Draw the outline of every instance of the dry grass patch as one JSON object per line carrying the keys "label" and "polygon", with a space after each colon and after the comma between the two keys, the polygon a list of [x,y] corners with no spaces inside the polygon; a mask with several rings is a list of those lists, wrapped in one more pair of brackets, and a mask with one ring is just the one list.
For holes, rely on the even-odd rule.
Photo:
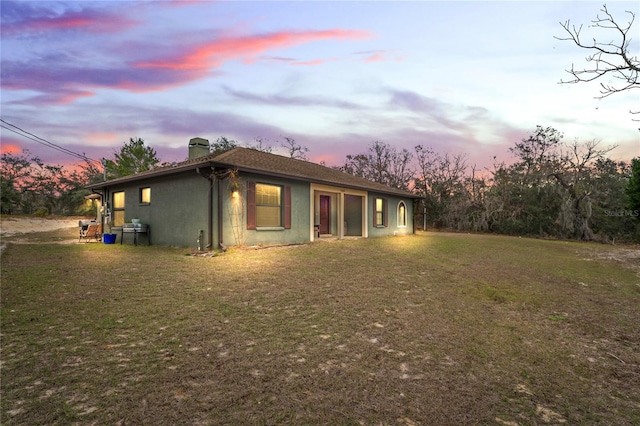
{"label": "dry grass patch", "polygon": [[89,244],[58,245],[54,244],[10,245],[2,256],[2,424],[523,424],[640,424],[640,289],[636,272],[598,254],[611,249],[601,246],[478,235],[427,234],[407,237],[343,241],[259,250],[234,250],[217,257],[192,257],[186,250],[144,246]]}

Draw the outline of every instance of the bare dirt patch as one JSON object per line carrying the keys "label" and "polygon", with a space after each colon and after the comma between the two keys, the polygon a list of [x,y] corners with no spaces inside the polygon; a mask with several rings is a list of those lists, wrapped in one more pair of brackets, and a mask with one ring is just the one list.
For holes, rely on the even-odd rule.
{"label": "bare dirt patch", "polygon": [[42,218],[18,216],[3,216],[0,217],[0,236],[10,236],[18,234],[46,232],[62,229],[78,227],[78,221],[85,218],[73,217],[75,218]]}
{"label": "bare dirt patch", "polygon": [[634,245],[628,245],[630,246],[616,247],[610,247],[608,246],[590,250],[587,251],[589,259],[594,259],[610,261],[617,263],[623,267],[635,271],[640,278],[640,246]]}
{"label": "bare dirt patch", "polygon": [[8,216],[4,215],[0,217],[0,254],[6,250],[8,244],[44,244],[50,243],[63,244],[70,244],[78,241],[78,221],[87,218],[81,217],[54,217],[40,218],[28,216]]}

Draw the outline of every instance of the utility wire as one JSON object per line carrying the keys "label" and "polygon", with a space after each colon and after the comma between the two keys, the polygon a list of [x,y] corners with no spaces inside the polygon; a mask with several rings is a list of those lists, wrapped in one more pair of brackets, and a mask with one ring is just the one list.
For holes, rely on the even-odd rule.
{"label": "utility wire", "polygon": [[15,125],[8,122],[1,118],[0,121],[7,126],[0,124],[0,128],[1,127],[25,138],[33,141],[50,148],[58,151],[75,157],[83,160],[90,163],[94,163],[99,165],[103,164],[100,161],[90,158],[83,154],[80,154],[58,145],[46,140]]}
{"label": "utility wire", "polygon": [[[83,154],[80,154],[60,146],[42,138],[19,127],[6,121],[7,120],[0,119],[0,121],[14,128],[14,129],[9,128],[5,126],[0,125],[0,126],[19,135],[36,142],[56,150],[63,153],[74,156],[88,162],[92,162],[99,163],[99,161],[90,158]],[[13,130],[15,129],[19,131]]]}
{"label": "utility wire", "polygon": [[76,153],[69,152],[65,149],[62,149],[42,142],[35,138],[21,133],[11,128],[4,125],[0,124],[0,128],[1,127],[18,135],[31,140],[40,144],[61,152],[70,155],[72,155],[78,158],[85,160],[85,158],[81,155],[76,155]]}

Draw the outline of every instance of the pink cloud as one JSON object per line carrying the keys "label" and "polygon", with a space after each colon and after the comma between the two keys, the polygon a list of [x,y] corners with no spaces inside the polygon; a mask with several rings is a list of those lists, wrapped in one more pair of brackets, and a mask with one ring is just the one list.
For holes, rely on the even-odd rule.
{"label": "pink cloud", "polygon": [[135,93],[142,93],[163,91],[178,87],[189,82],[197,80],[212,74],[202,70],[196,72],[189,70],[185,72],[175,72],[171,73],[161,72],[165,70],[159,70],[156,75],[147,74],[150,79],[145,81],[141,75],[132,75],[129,77],[125,77],[120,81],[108,87],[124,90]]}
{"label": "pink cloud", "polygon": [[84,138],[84,143],[89,146],[103,147],[104,146],[110,146],[114,144],[114,142],[119,142],[120,137],[117,133],[109,132],[95,132],[91,133],[87,133]]}
{"label": "pink cloud", "polygon": [[[2,88],[10,90],[29,90],[41,92],[40,94],[15,103],[39,105],[68,104],[82,98],[93,96],[95,90],[102,88],[122,89],[132,92],[146,92],[161,91],[187,84],[217,74],[215,68],[220,67],[227,61],[238,60],[249,62],[263,59],[262,54],[266,51],[285,48],[314,41],[331,40],[349,40],[370,38],[370,33],[364,31],[333,29],[321,31],[280,32],[267,34],[236,37],[226,37],[197,44],[193,47],[187,48],[181,47],[179,55],[169,53],[147,61],[123,62],[119,65],[103,67],[97,62],[94,68],[86,66],[76,66],[71,55],[64,52],[54,52],[37,62],[7,61],[3,62],[3,73]],[[286,60],[290,65],[316,65],[333,59],[302,61]],[[150,48],[150,52],[156,51]]]}
{"label": "pink cloud", "polygon": [[18,154],[22,152],[22,148],[17,144],[5,143],[3,142],[0,146],[0,154]]}
{"label": "pink cloud", "polygon": [[184,54],[166,58],[144,62],[138,62],[133,65],[138,68],[156,68],[178,70],[203,70],[219,66],[228,61],[241,58],[245,61],[251,62],[256,59],[256,56],[268,50],[285,48],[314,41],[334,39],[365,39],[371,36],[368,32],[362,31],[334,29],[334,30],[295,32],[280,32],[268,34],[235,38],[225,38],[205,43]]}
{"label": "pink cloud", "polygon": [[384,55],[381,53],[377,53],[372,55],[371,55],[363,59],[364,62],[380,62],[385,60],[386,59]]}
{"label": "pink cloud", "polygon": [[329,166],[334,165],[339,165],[340,163],[339,159],[336,158],[336,155],[330,154],[328,154],[324,153],[326,154],[310,155],[311,159],[309,159],[313,162],[318,163],[318,164],[323,163]]}
{"label": "pink cloud", "polygon": [[295,66],[310,66],[321,65],[330,62],[334,62],[344,60],[339,58],[319,59],[307,60],[308,61],[297,60],[293,58],[285,57],[261,56],[256,60],[273,62],[285,64]]}
{"label": "pink cloud", "polygon": [[[42,89],[47,92],[34,96],[28,99],[27,103],[35,105],[50,105],[54,104],[59,105],[65,105],[70,104],[82,98],[95,96],[95,92],[84,90],[76,90],[72,88],[64,87],[58,87],[58,88],[51,90]],[[22,90],[20,89],[28,90],[33,89],[33,87],[21,86],[7,87],[14,90]],[[13,102],[19,104],[26,103],[24,101]]]}
{"label": "pink cloud", "polygon": [[404,60],[404,57],[396,55],[397,56],[392,56],[393,51],[383,50],[376,50],[374,51],[358,52],[357,55],[364,55],[364,57],[360,60],[366,63],[380,62],[393,61],[400,61]]}
{"label": "pink cloud", "polygon": [[162,5],[166,5],[169,7],[179,7],[197,4],[203,0],[166,0],[161,3]]}
{"label": "pink cloud", "polygon": [[57,103],[62,104],[68,104],[72,103],[78,99],[86,97],[91,97],[95,95],[95,92],[90,91],[86,90],[79,90],[77,91],[68,91],[62,94],[58,99]]}
{"label": "pink cloud", "polygon": [[291,65],[298,66],[313,66],[325,64],[325,63],[338,61],[340,59],[332,58],[330,59],[320,59],[305,61],[293,61],[292,60]]}

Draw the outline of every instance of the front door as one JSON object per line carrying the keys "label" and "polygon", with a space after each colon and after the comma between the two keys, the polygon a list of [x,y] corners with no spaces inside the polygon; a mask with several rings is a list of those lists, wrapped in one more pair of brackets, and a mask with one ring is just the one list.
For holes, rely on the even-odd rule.
{"label": "front door", "polygon": [[331,197],[324,195],[320,195],[320,219],[319,230],[320,234],[331,234],[330,229],[331,229],[330,225],[331,205]]}

